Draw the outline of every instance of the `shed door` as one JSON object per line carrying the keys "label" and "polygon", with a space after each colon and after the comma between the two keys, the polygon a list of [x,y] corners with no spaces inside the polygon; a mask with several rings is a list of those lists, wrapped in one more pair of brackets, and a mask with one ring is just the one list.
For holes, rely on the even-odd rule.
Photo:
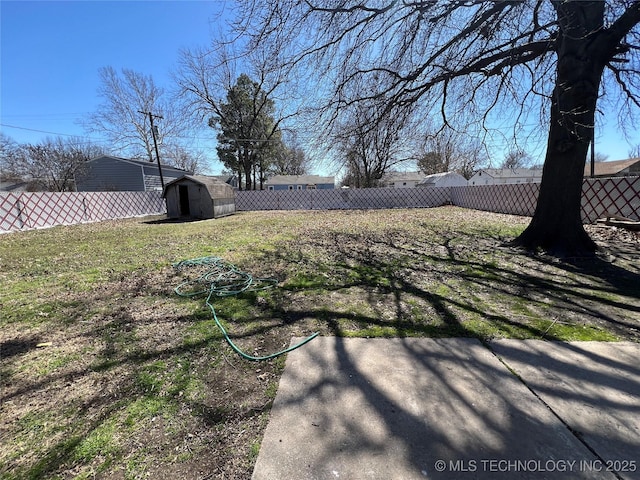
{"label": "shed door", "polygon": [[179,198],[180,212],[181,216],[190,216],[189,195],[188,190],[188,186],[184,185],[179,185],[178,188]]}

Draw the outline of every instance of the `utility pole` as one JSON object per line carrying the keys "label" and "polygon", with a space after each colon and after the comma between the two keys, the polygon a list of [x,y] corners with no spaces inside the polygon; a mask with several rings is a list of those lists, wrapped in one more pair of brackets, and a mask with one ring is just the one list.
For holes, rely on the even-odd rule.
{"label": "utility pole", "polygon": [[593,178],[595,177],[595,121],[594,123],[594,127],[592,131],[591,144],[591,150],[590,152],[591,156],[590,173],[590,177]]}
{"label": "utility pole", "polygon": [[162,190],[164,193],[164,183],[162,171],[159,154],[157,143],[156,134],[156,129],[154,125],[154,118],[163,119],[163,117],[159,115],[152,114],[152,112],[137,111],[140,113],[149,116],[151,130],[153,138],[156,155],[157,163],[158,166]]}

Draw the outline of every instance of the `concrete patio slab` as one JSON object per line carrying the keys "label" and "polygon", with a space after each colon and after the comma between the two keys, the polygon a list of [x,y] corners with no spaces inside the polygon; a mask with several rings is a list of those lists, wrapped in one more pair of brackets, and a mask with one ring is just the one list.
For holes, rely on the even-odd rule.
{"label": "concrete patio slab", "polygon": [[615,471],[621,478],[640,479],[640,344],[628,342],[574,342],[568,343],[537,340],[499,340],[490,343],[491,347],[507,365],[515,371],[533,392],[537,395],[598,455],[605,468]]}
{"label": "concrete patio slab", "polygon": [[289,354],[253,474],[253,480],[319,479],[376,479],[615,478],[614,474],[597,467],[598,457],[576,438],[567,426],[485,346],[473,339],[375,339],[320,337]]}

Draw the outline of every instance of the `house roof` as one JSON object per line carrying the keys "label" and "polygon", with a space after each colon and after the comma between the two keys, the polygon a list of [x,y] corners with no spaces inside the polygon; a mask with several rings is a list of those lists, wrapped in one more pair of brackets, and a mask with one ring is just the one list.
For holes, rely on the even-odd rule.
{"label": "house roof", "polygon": [[[148,161],[131,159],[127,159],[110,155],[102,155],[88,161],[93,162],[99,160],[103,158],[107,158],[125,163],[142,166],[146,166],[157,167],[157,162],[152,162]],[[190,173],[189,171],[165,164],[161,164],[161,168],[164,170],[170,170],[176,172]]]}
{"label": "house roof", "polygon": [[296,185],[301,184],[306,185],[329,184],[334,184],[334,176],[302,175],[276,175],[269,178],[265,183],[267,185]]}
{"label": "house roof", "polygon": [[0,191],[3,192],[19,191],[23,191],[28,187],[28,182],[20,180],[15,180],[13,181],[0,181]]}
{"label": "house roof", "polygon": [[235,177],[235,175],[213,175],[208,177],[213,178],[224,183],[230,183]]}
{"label": "house roof", "polygon": [[487,175],[493,178],[517,178],[542,177],[542,169],[516,168],[493,169],[492,168],[479,170],[481,171],[475,174],[481,173]]}
{"label": "house roof", "polygon": [[418,181],[422,180],[425,176],[423,173],[418,171],[419,172],[390,172],[384,175],[382,179],[382,183],[390,183],[402,181]]}
{"label": "house roof", "polygon": [[[594,164],[594,174],[597,176],[607,176],[619,174],[622,171],[636,164],[640,164],[640,158],[634,158],[630,159],[614,161],[596,162]],[[589,177],[591,174],[591,162],[587,160],[584,171],[584,176]]]}
{"label": "house roof", "polygon": [[431,174],[424,177],[417,183],[421,185],[432,184],[436,182],[440,179],[449,177],[462,178],[466,183],[466,179],[463,176],[456,172],[441,172],[443,173]]}

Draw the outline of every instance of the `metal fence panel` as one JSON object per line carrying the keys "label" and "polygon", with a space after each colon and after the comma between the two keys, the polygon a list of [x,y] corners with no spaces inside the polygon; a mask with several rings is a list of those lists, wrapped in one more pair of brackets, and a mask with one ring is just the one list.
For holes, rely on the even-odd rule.
{"label": "metal fence panel", "polygon": [[22,209],[22,215],[24,219],[24,227],[29,229],[45,227],[55,225],[82,223],[87,220],[82,193],[33,192],[21,195]]}
{"label": "metal fence panel", "polygon": [[[533,216],[539,192],[539,184],[513,184],[503,185],[457,187],[348,189],[322,190],[236,191],[236,210],[302,210],[417,208],[426,208],[451,204],[467,208],[527,216]],[[160,192],[77,192],[63,193],[41,192],[0,192],[0,232],[6,232],[51,226],[166,213],[165,203]],[[640,221],[640,177],[616,177],[584,180],[582,198],[582,218],[585,223],[591,223],[604,216],[618,215]]]}
{"label": "metal fence panel", "polygon": [[[540,186],[538,183],[514,184],[458,187],[345,189],[323,190],[243,191],[236,192],[237,210],[292,210],[307,209],[311,210],[354,209],[413,208],[435,207],[450,204],[467,208],[515,215],[532,216],[535,212]],[[585,179],[583,184],[582,205],[582,218],[585,223],[590,223],[607,214],[622,216],[640,221],[640,177],[615,177],[600,179]]]}
{"label": "metal fence panel", "polygon": [[236,192],[236,202],[238,210],[322,210],[345,209],[375,209],[398,208],[421,208],[441,206],[450,203],[450,197],[449,188],[405,188],[401,189],[387,188],[372,188],[368,189],[301,190],[282,190],[240,191]]}
{"label": "metal fence panel", "polygon": [[640,221],[640,177],[620,177],[616,178],[596,179],[586,179],[583,184],[582,201],[582,215],[583,221],[591,223],[602,217],[616,215]]}
{"label": "metal fence panel", "polygon": [[109,219],[166,213],[165,203],[160,192],[22,192],[20,193],[0,193],[0,232],[5,232],[104,220]]}
{"label": "metal fence panel", "polygon": [[20,194],[10,193],[5,193],[7,194],[0,193],[0,232],[8,232],[22,229],[24,227],[24,223],[21,212]]}
{"label": "metal fence panel", "polygon": [[[609,215],[616,215],[640,221],[640,177],[614,177],[610,178],[585,179],[583,183],[581,206],[581,216],[584,223],[593,223],[599,218]],[[452,187],[452,204],[463,207],[502,213],[530,216],[534,214],[539,192],[539,184],[515,184],[507,185]]]}
{"label": "metal fence panel", "polygon": [[124,218],[142,215],[162,214],[166,212],[166,206],[161,192],[157,191],[149,192],[86,192],[86,203],[89,214],[89,220],[95,221],[118,218]]}
{"label": "metal fence panel", "polygon": [[494,212],[527,216],[532,216],[536,206],[540,185],[535,183],[522,184],[488,185],[476,186],[451,187],[451,198],[453,204],[461,207]]}

